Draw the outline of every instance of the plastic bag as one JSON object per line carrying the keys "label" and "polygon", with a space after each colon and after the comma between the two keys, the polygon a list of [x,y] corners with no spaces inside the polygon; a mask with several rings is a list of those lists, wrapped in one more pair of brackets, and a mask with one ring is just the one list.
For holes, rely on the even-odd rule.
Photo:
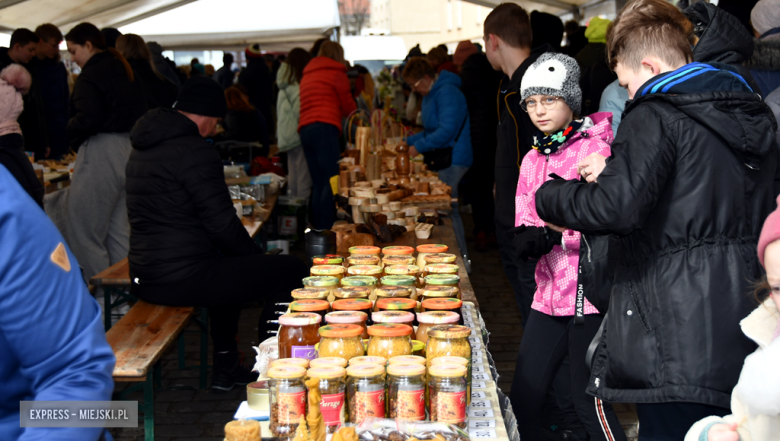
{"label": "plastic bag", "polygon": [[252,370],[259,373],[259,378],[267,378],[267,373],[271,363],[279,358],[278,345],[278,341],[277,337],[270,337],[257,346],[253,346],[253,348],[256,352],[256,362]]}
{"label": "plastic bag", "polygon": [[357,428],[358,436],[361,441],[408,441],[413,438],[420,441],[466,441],[470,439],[467,433],[453,425],[441,422],[411,421],[381,418],[366,418]]}

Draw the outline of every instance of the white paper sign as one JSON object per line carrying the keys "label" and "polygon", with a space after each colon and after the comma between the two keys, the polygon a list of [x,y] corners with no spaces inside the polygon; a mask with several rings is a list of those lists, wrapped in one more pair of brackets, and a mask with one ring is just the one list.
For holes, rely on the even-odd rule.
{"label": "white paper sign", "polygon": [[472,372],[475,373],[483,373],[485,372],[484,365],[474,365],[473,363],[472,368]]}
{"label": "white paper sign", "polygon": [[468,412],[469,418],[494,418],[494,414],[492,409],[482,409],[470,408]]}
{"label": "white paper sign", "polygon": [[490,376],[484,373],[480,373],[478,374],[472,374],[473,380],[489,380],[490,378]]}
{"label": "white paper sign", "polygon": [[481,399],[483,399],[487,397],[486,392],[482,391],[472,391],[472,400]]}
{"label": "white paper sign", "polygon": [[470,429],[469,432],[470,438],[474,439],[477,438],[497,438],[496,430],[490,429]]}
{"label": "white paper sign", "polygon": [[479,429],[496,428],[496,419],[478,420],[471,419],[469,422],[469,428],[475,429]]}
{"label": "white paper sign", "polygon": [[492,406],[489,400],[472,400],[471,405],[470,403],[471,408],[491,408]]}
{"label": "white paper sign", "polygon": [[473,381],[472,384],[472,389],[486,389],[486,383],[483,381]]}

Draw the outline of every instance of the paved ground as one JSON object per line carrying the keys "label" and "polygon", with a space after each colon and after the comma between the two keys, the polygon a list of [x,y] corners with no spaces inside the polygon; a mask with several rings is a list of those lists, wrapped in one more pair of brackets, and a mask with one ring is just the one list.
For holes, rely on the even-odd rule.
{"label": "paved ground", "polygon": [[[239,403],[245,399],[245,390],[237,389],[228,393],[213,393],[198,389],[198,370],[181,370],[177,368],[176,352],[172,351],[165,356],[162,372],[162,391],[157,392],[155,397],[156,441],[190,440],[195,441],[222,441],[224,424],[230,421]],[[498,385],[505,393],[509,393],[522,331],[519,314],[512,289],[502,270],[498,250],[494,249],[484,252],[469,251],[472,258],[472,269],[471,278],[490,337],[490,350],[496,363],[499,374]],[[251,346],[256,344],[256,320],[261,310],[258,305],[243,310],[239,327],[240,347],[252,361],[254,356]],[[636,416],[628,405],[617,405],[616,408],[631,440],[636,438]],[[143,441],[143,427],[135,429],[116,429],[112,431],[117,441]],[[196,335],[189,335],[187,342],[187,355],[190,365],[198,362],[198,341]],[[471,216],[465,213],[463,217],[467,232],[471,232]],[[164,390],[174,386],[184,386],[183,390]],[[142,400],[141,395],[137,394],[130,399]],[[468,237],[470,249],[474,244],[472,238]],[[294,250],[293,254],[302,253]]]}

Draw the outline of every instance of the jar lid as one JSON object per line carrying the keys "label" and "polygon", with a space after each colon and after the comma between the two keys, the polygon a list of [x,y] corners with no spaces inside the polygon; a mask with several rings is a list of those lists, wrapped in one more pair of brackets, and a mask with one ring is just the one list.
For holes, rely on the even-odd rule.
{"label": "jar lid", "polygon": [[347,287],[339,288],[334,291],[335,298],[339,299],[362,298],[368,298],[371,292],[371,288],[367,286],[349,286]]}
{"label": "jar lid", "polygon": [[377,308],[384,310],[408,310],[416,308],[417,302],[414,300],[406,298],[385,298],[377,300]]}
{"label": "jar lid", "polygon": [[468,366],[469,360],[463,357],[453,356],[444,356],[440,357],[436,357],[431,360],[431,365],[452,364],[464,366]]}
{"label": "jar lid", "polygon": [[353,298],[351,299],[345,299],[337,300],[333,302],[332,306],[334,310],[353,311],[359,311],[368,309],[372,309],[373,304],[371,300],[360,298]]}
{"label": "jar lid", "polygon": [[320,287],[305,287],[296,289],[291,292],[293,299],[322,299],[326,298],[330,291],[328,288]]}
{"label": "jar lid", "polygon": [[370,336],[387,337],[394,337],[409,336],[413,331],[412,325],[384,323],[382,324],[378,324],[368,327],[368,333]]}
{"label": "jar lid", "polygon": [[[269,385],[267,380],[262,380],[247,384],[247,392],[255,394],[262,394],[262,390],[268,391]],[[259,390],[258,392],[254,392],[254,390]]]}
{"label": "jar lid", "polygon": [[388,276],[385,277],[389,277],[389,275],[413,275],[419,274],[420,268],[416,265],[393,265],[385,267],[385,272]]}
{"label": "jar lid", "polygon": [[[426,284],[433,285],[449,285],[458,284],[461,278],[456,274],[442,274],[440,273],[430,274],[425,277]],[[427,265],[425,270],[427,270],[433,265]],[[446,264],[435,264],[438,265],[448,265]]]}
{"label": "jar lid", "polygon": [[416,260],[413,256],[407,255],[387,255],[383,257],[382,261],[385,266],[400,265],[410,265],[415,264]]}
{"label": "jar lid", "polygon": [[376,364],[359,364],[357,365],[351,365],[347,368],[346,373],[351,377],[372,377],[382,375],[386,372],[383,366]]}
{"label": "jar lid", "polygon": [[348,268],[348,273],[352,275],[367,275],[371,276],[378,275],[382,273],[382,268],[377,265],[353,265]]}
{"label": "jar lid", "polygon": [[425,347],[425,343],[422,342],[417,340],[412,340],[412,345],[413,353],[421,353],[421,351],[424,351]]}
{"label": "jar lid", "polygon": [[448,250],[448,246],[441,244],[423,244],[417,246],[416,249],[418,253],[446,253]]}
{"label": "jar lid", "polygon": [[290,305],[290,310],[298,312],[306,312],[321,311],[329,309],[330,305],[327,300],[311,299],[302,299],[293,301]]}
{"label": "jar lid", "polygon": [[354,246],[347,249],[351,255],[376,255],[380,253],[380,248],[373,246]]}
{"label": "jar lid", "polygon": [[412,286],[415,284],[416,278],[410,275],[389,275],[381,278],[381,283],[384,285],[391,285],[398,286],[396,285],[405,286]]}
{"label": "jar lid", "polygon": [[427,298],[434,297],[444,298],[442,297],[456,297],[458,292],[458,288],[456,287],[444,285],[433,285],[427,286],[422,290],[422,295]]}
{"label": "jar lid", "polygon": [[377,282],[377,278],[373,276],[358,275],[360,276],[350,276],[344,277],[341,281],[342,287],[368,287],[375,286]]}
{"label": "jar lid", "polygon": [[414,253],[414,248],[407,246],[390,246],[382,248],[382,255],[410,255]]}
{"label": "jar lid", "polygon": [[403,298],[410,297],[412,293],[411,287],[399,286],[387,285],[389,286],[383,286],[379,288],[376,288],[375,293],[376,297],[389,298]]}
{"label": "jar lid", "polygon": [[280,366],[285,366],[290,365],[299,366],[305,368],[309,368],[309,360],[302,358],[285,358],[281,359],[278,359],[271,362],[271,367]]}
{"label": "jar lid", "polygon": [[269,378],[280,379],[286,379],[299,378],[303,377],[306,373],[306,369],[301,366],[289,365],[282,365],[280,366],[273,366],[268,370],[268,374]]}
{"label": "jar lid", "polygon": [[310,371],[312,367],[313,368],[332,367],[332,366],[344,368],[347,366],[347,360],[341,357],[319,357],[321,358],[316,358],[310,361]]}
{"label": "jar lid", "polygon": [[422,301],[422,308],[428,310],[448,310],[459,309],[462,305],[462,301],[456,298],[451,298],[437,298],[427,299]]}
{"label": "jar lid", "polygon": [[394,376],[412,376],[425,375],[426,369],[424,365],[414,363],[412,364],[395,364],[387,366],[387,373]]}
{"label": "jar lid", "polygon": [[445,263],[451,263],[455,262],[457,258],[455,254],[443,253],[432,253],[426,255],[424,259],[426,264]]}
{"label": "jar lid", "polygon": [[459,365],[455,364],[440,364],[438,365],[432,365],[428,370],[428,375],[436,377],[461,377],[466,375],[468,370],[466,366]]}
{"label": "jar lid", "polygon": [[368,316],[365,312],[359,311],[335,311],[337,312],[332,312],[325,315],[325,320],[327,323],[346,324],[362,323],[367,321]]}
{"label": "jar lid", "polygon": [[344,259],[341,255],[331,254],[316,256],[312,258],[313,265],[339,265],[343,264]]}
{"label": "jar lid", "polygon": [[[430,311],[426,312],[422,312],[417,314],[417,319],[419,323],[424,324],[446,324],[457,323],[459,319],[459,314],[454,312],[446,311]],[[326,319],[327,321],[327,314]]]}
{"label": "jar lid", "polygon": [[322,367],[310,368],[307,373],[308,377],[312,378],[325,379],[331,379],[335,378],[344,377],[346,373],[345,367],[337,366],[320,366]]}
{"label": "jar lid", "polygon": [[450,324],[444,324],[432,327],[428,329],[428,336],[432,338],[467,338],[471,333],[471,329],[465,326]]}
{"label": "jar lid", "polygon": [[358,365],[373,364],[383,366],[388,362],[384,357],[378,356],[357,356],[359,357],[354,357],[349,360],[349,366]]}
{"label": "jar lid", "polygon": [[339,278],[332,276],[311,276],[303,279],[304,286],[323,287],[336,286],[339,282]]}
{"label": "jar lid", "polygon": [[296,312],[284,314],[278,318],[281,325],[290,326],[305,326],[317,324],[321,322],[322,318],[319,314],[307,312]]}
{"label": "jar lid", "polygon": [[351,265],[374,265],[379,263],[380,259],[378,255],[352,255],[347,258],[347,262]]}
{"label": "jar lid", "polygon": [[415,317],[413,313],[404,311],[382,311],[378,312],[372,312],[372,321],[375,323],[408,323],[413,322]]}
{"label": "jar lid", "polygon": [[426,358],[421,356],[409,355],[405,355],[403,356],[397,356],[391,357],[388,361],[389,365],[402,364],[415,364],[426,365]]}
{"label": "jar lid", "polygon": [[322,276],[334,275],[343,274],[345,270],[344,266],[338,265],[317,265],[312,267],[311,268],[311,273]]}
{"label": "jar lid", "polygon": [[363,329],[361,326],[353,324],[334,324],[328,325],[319,328],[319,335],[326,338],[344,338],[357,337],[363,335]]}

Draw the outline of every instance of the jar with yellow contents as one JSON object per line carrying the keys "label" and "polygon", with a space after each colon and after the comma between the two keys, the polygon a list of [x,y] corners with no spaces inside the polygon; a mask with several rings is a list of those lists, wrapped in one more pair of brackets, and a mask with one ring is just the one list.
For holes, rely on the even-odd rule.
{"label": "jar with yellow contents", "polygon": [[423,421],[426,417],[426,399],[425,395],[426,385],[426,367],[419,364],[406,364],[402,363],[387,366],[387,401],[388,405],[387,414],[388,418],[410,421]]}
{"label": "jar with yellow contents", "polygon": [[448,246],[441,244],[423,244],[417,246],[417,265],[423,269],[426,264],[426,256],[430,254],[439,253],[446,253],[448,250]]}
{"label": "jar with yellow contents", "polygon": [[276,366],[270,368],[268,372],[269,379],[270,411],[270,431],[274,437],[292,438],[300,422],[301,417],[305,415],[307,402],[304,381],[306,369],[299,366]]}
{"label": "jar with yellow contents", "polygon": [[362,337],[360,338],[366,339],[368,338],[367,327],[368,314],[360,311],[337,311],[326,314],[325,321],[329,324],[346,324],[359,325],[363,330]]}
{"label": "jar with yellow contents", "polygon": [[428,340],[428,335],[427,333],[430,328],[440,325],[447,324],[458,324],[459,316],[457,313],[449,311],[429,311],[427,312],[421,312],[417,314],[417,320],[419,324],[416,331],[416,340],[426,343]]}
{"label": "jar with yellow contents", "polygon": [[[471,329],[464,326],[452,324],[433,326],[428,331],[428,340],[426,343],[426,356],[429,368],[433,359],[445,356],[455,356],[464,358],[469,361],[467,378],[469,388],[471,384],[471,345],[468,338],[471,333]],[[470,404],[470,395],[467,400]]]}
{"label": "jar with yellow contents", "polygon": [[460,287],[459,289],[460,277],[455,274],[437,274],[431,274],[425,277],[426,287],[431,286],[447,286],[452,287],[458,289],[457,298],[461,299]]}
{"label": "jar with yellow contents", "polygon": [[348,361],[351,358],[365,355],[364,348],[362,342],[363,328],[355,324],[330,324],[320,328],[319,332],[321,339],[318,348],[319,357],[341,357]]}
{"label": "jar with yellow contents", "polygon": [[449,311],[457,313],[459,317],[458,324],[463,324],[462,309],[462,301],[455,298],[433,298],[431,299],[427,299],[421,303],[420,312],[435,311]]}
{"label": "jar with yellow contents", "polygon": [[370,336],[368,347],[367,355],[372,356],[380,356],[386,359],[398,355],[412,355],[411,335],[414,329],[410,326],[401,324],[375,324],[369,327],[368,332]]}

